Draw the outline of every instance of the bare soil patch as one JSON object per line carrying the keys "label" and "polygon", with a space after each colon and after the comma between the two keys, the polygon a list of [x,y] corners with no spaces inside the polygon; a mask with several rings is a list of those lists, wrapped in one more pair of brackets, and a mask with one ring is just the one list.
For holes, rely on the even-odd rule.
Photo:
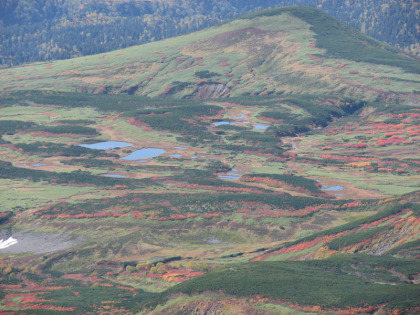
{"label": "bare soil patch", "polygon": [[0,254],[30,253],[38,254],[67,249],[83,241],[83,238],[76,238],[66,233],[52,234],[54,233],[40,233],[27,230],[15,232],[9,230],[0,232],[0,239],[8,239],[10,236],[17,240],[17,243],[6,248],[0,250]]}

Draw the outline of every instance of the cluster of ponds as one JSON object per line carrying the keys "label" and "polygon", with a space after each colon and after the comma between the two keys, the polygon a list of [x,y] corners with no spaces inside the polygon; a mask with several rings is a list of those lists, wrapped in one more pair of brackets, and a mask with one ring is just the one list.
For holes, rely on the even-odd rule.
{"label": "cluster of ponds", "polygon": [[[126,156],[120,159],[141,162],[147,162],[147,159],[153,158],[157,156],[161,155],[167,152],[166,150],[159,148],[143,148],[133,152]],[[82,144],[78,146],[80,146],[91,149],[102,150],[119,148],[132,146],[133,144],[127,142],[109,141],[104,142],[100,142],[91,144]],[[229,173],[223,174],[218,175],[219,178],[224,179],[234,180],[238,180],[242,175],[238,169],[234,168]],[[126,178],[126,176],[119,174],[106,174],[103,176],[114,178]],[[203,155],[197,155],[190,158],[194,159],[207,157]],[[172,154],[168,157],[182,157],[182,154]],[[187,148],[178,146],[177,145],[176,149],[183,150],[187,150]]]}
{"label": "cluster of ponds", "polygon": [[[125,160],[140,162],[147,162],[147,159],[153,158],[163,154],[167,152],[166,150],[159,148],[142,148],[133,152],[126,156],[120,159]],[[80,144],[79,146],[91,149],[102,150],[112,149],[133,146],[132,143],[116,141],[107,141],[105,142],[101,142],[90,144]],[[221,174],[217,176],[222,179],[234,180],[238,180],[242,175],[238,169],[234,168],[229,172],[225,174]],[[344,187],[339,185],[333,186],[322,185],[322,190],[325,191],[334,192],[343,191]],[[126,178],[126,176],[118,174],[105,174],[104,176],[108,177],[117,178]],[[241,123],[239,122],[219,122],[214,124],[216,125]],[[182,154],[172,154],[168,157],[182,157]],[[31,166],[35,167],[44,166],[45,164],[38,163]],[[184,147],[177,146],[174,148],[181,150],[188,150]],[[192,159],[203,158],[206,156],[193,156]],[[234,118],[241,119],[244,117],[244,114],[240,114],[242,115]],[[335,194],[335,196],[341,196],[344,194]],[[269,127],[264,125],[253,125],[256,126],[260,126]],[[320,180],[315,180],[318,182]]]}
{"label": "cluster of ponds", "polygon": [[[142,148],[133,152],[126,156],[120,159],[125,160],[140,162],[147,162],[147,159],[153,158],[161,155],[167,152],[166,150],[159,148]],[[131,143],[119,141],[104,141],[106,142],[101,142],[89,144],[80,144],[79,146],[91,149],[99,150],[103,150],[130,147],[134,145]],[[241,120],[245,118],[245,114],[241,113],[239,115],[232,118],[239,121],[232,122],[226,121],[215,122],[214,125],[218,126],[231,124],[231,125],[250,122]],[[219,175],[227,179],[237,179],[240,175],[234,171],[224,175]],[[261,130],[265,130],[270,126],[259,124],[254,124],[254,129]],[[178,158],[183,156],[177,153],[169,155],[170,157]],[[122,175],[108,174],[105,176],[123,178]],[[179,146],[176,146],[175,149],[183,150],[187,150],[187,148]],[[206,157],[204,156],[193,156],[192,159],[196,159],[200,157]],[[43,166],[40,163],[39,166]]]}
{"label": "cluster of ponds", "polygon": [[[153,158],[163,154],[167,152],[166,150],[159,148],[142,148],[133,152],[126,156],[121,158],[123,160],[135,161],[140,162],[147,162],[147,159]],[[132,143],[115,141],[107,141],[105,142],[101,142],[90,144],[81,144],[80,146],[92,149],[102,150],[120,148],[125,147],[129,147],[133,145]],[[217,176],[222,179],[234,180],[238,180],[242,175],[238,169],[234,168],[229,173],[223,174]],[[343,191],[344,187],[339,185],[333,186],[322,185],[322,191],[336,192]],[[119,178],[124,178],[127,176],[116,174],[105,174],[104,176],[108,177]],[[170,157],[182,157],[182,154],[171,154]],[[177,145],[176,149],[187,150],[187,148],[178,146]],[[206,156],[193,156],[192,159],[203,158]],[[241,119],[245,116],[242,113],[241,116],[235,117],[236,118]],[[219,125],[225,123],[231,123],[229,122],[221,122],[217,123],[213,123]],[[344,194],[336,194],[336,196],[341,196]],[[33,166],[37,166],[35,163]],[[43,164],[37,164],[40,166]]]}
{"label": "cluster of ponds", "polygon": [[[127,160],[139,162],[147,162],[147,159],[153,158],[161,155],[167,152],[166,150],[159,148],[142,148],[133,152],[126,156],[121,158],[123,160]],[[102,150],[119,148],[131,146],[133,144],[125,142],[108,141],[106,142],[102,142],[90,144],[82,144],[78,146],[80,146],[92,149]],[[197,155],[190,158],[194,159],[207,157],[203,155]],[[168,157],[174,157],[178,158],[183,156],[180,154],[172,154]],[[187,150],[187,148],[183,147],[176,146],[175,148],[181,150]]]}

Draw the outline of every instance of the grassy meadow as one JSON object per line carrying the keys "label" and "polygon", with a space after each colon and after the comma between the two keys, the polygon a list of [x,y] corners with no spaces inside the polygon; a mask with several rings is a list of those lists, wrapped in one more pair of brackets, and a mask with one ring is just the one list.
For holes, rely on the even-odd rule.
{"label": "grassy meadow", "polygon": [[[167,299],[174,290],[192,295],[184,300],[190,308],[197,303],[215,303],[215,297],[194,296],[194,292],[209,291],[197,281],[223,287],[229,297],[224,307],[239,307],[244,310],[275,312],[292,309],[313,312],[351,308],[364,311],[377,308],[386,292],[391,302],[386,304],[388,309],[413,309],[413,297],[408,296],[406,304],[396,303],[401,290],[418,290],[415,282],[385,288],[362,305],[358,296],[334,296],[329,281],[338,277],[346,278],[359,294],[377,287],[376,282],[366,285],[339,273],[313,269],[314,283],[320,283],[318,277],[325,279],[325,286],[319,294],[325,295],[324,289],[333,294],[329,300],[292,299],[282,291],[273,291],[269,285],[261,295],[261,284],[251,285],[256,291],[231,293],[217,275],[227,268],[234,268],[242,276],[228,281],[236,287],[247,279],[261,279],[244,269],[250,261],[266,261],[273,268],[291,268],[291,276],[303,267],[291,263],[295,260],[325,259],[355,252],[385,254],[389,252],[412,259],[418,234],[416,134],[418,118],[416,108],[400,105],[389,106],[330,96],[293,96],[281,98],[270,96],[207,101],[173,101],[167,98],[151,99],[139,96],[114,96],[26,91],[9,93],[3,97],[5,106],[0,109],[3,125],[1,141],[1,199],[3,207],[0,214],[3,230],[20,237],[21,247],[14,251],[10,245],[2,256],[2,309],[7,311],[46,310],[53,312],[144,311],[156,306],[156,310],[177,307],[178,300]],[[78,145],[122,140],[132,145],[97,151]],[[157,157],[128,160],[122,158],[144,148],[164,149]],[[47,246],[57,233],[59,250],[48,251],[39,244],[28,251],[24,243],[35,237]],[[288,285],[295,296],[307,296],[300,288]],[[29,297],[24,288],[28,282],[37,290]],[[123,104],[116,110],[111,107],[112,102]],[[261,263],[261,272],[270,267]]]}

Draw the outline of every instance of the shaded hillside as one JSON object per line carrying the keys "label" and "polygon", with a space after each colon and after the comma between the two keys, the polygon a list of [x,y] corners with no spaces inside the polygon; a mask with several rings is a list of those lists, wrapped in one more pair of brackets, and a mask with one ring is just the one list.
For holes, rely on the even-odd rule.
{"label": "shaded hillside", "polygon": [[271,0],[249,1],[225,0],[198,1],[162,0],[156,1],[134,0],[110,1],[74,0],[68,1],[10,0],[0,2],[0,22],[2,26],[0,32],[0,63],[7,66],[30,62],[69,58],[106,52],[191,32],[252,12],[264,9],[292,5],[306,5],[315,7],[365,33],[370,36],[415,54],[419,53],[419,18],[418,2],[411,0],[402,2],[397,0],[376,1],[359,0],[350,2],[331,0],[324,1],[316,0]]}
{"label": "shaded hillside", "polygon": [[[179,311],[180,304],[177,300],[182,292],[183,309],[189,309],[193,307],[202,311],[213,308],[222,311],[237,303],[242,306],[235,298],[248,302],[245,313],[258,314],[255,306],[259,303],[273,303],[287,308],[271,308],[272,314],[281,313],[291,306],[296,310],[316,313],[337,312],[341,314],[368,313],[380,310],[388,314],[394,312],[404,311],[415,314],[419,309],[418,297],[420,288],[418,278],[420,274],[420,265],[418,259],[419,247],[418,237],[420,224],[418,204],[397,204],[393,201],[380,201],[383,210],[372,216],[324,231],[285,245],[278,249],[266,251],[264,255],[254,258],[252,263],[232,264],[226,268],[215,270],[205,275],[177,285],[153,298],[144,307],[154,309],[157,305],[161,304],[153,314],[175,311]],[[210,292],[227,295],[216,297]],[[418,199],[415,194],[407,199]],[[218,304],[218,300],[225,300],[222,305]],[[390,253],[399,256],[393,257],[385,254]]]}
{"label": "shaded hillside", "polygon": [[[265,303],[281,304],[302,311],[318,313],[339,313],[337,314],[372,313],[380,309],[389,314],[395,311],[404,310],[414,314],[418,309],[418,296],[420,292],[420,285],[407,282],[394,275],[394,271],[403,279],[420,273],[420,263],[416,260],[404,260],[391,257],[380,257],[359,255],[330,258],[326,260],[318,261],[257,262],[238,265],[232,265],[225,269],[214,271],[171,288],[153,300],[154,304],[169,301],[166,313],[177,309],[179,305],[169,299],[176,299],[177,294],[181,293],[194,296],[196,301],[211,297],[208,292],[223,293],[228,297],[238,297],[246,299],[252,304]],[[213,301],[213,308],[224,309]],[[190,307],[189,303],[185,303],[184,307]],[[188,297],[184,296],[184,300],[188,301]],[[278,308],[278,314],[282,314]]]}
{"label": "shaded hillside", "polygon": [[[388,206],[382,208],[383,210],[372,216],[362,219],[328,230],[319,233],[315,233],[310,236],[300,240],[285,244],[277,248],[271,249],[264,254],[253,259],[254,261],[273,260],[280,260],[289,259],[293,257],[300,259],[322,259],[341,254],[346,254],[363,253],[377,255],[383,255],[389,253],[397,254],[402,256],[418,258],[418,241],[417,237],[420,230],[420,208],[418,204],[410,204],[408,203],[396,205],[395,202],[389,202]],[[387,201],[381,201],[383,205]]]}
{"label": "shaded hillside", "polygon": [[415,92],[420,90],[419,62],[400,54],[395,48],[371,39],[310,7],[286,7],[249,15],[209,29],[183,36],[103,54],[61,61],[23,66],[2,70],[0,85],[3,91],[14,90],[43,89],[97,93],[118,93],[181,98],[211,98],[247,95],[278,95],[295,93],[334,94],[370,100],[375,99],[386,101],[416,103],[420,95]]}

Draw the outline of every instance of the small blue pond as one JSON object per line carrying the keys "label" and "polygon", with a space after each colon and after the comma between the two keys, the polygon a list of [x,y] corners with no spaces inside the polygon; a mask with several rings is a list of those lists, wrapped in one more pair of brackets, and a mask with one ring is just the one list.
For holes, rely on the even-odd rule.
{"label": "small blue pond", "polygon": [[162,154],[166,153],[166,151],[162,149],[158,148],[142,148],[144,149],[137,150],[133,152],[129,155],[125,157],[124,157],[120,159],[129,160],[139,160],[151,158],[158,156]]}
{"label": "small blue pond", "polygon": [[254,124],[254,129],[261,130],[265,130],[270,126],[266,125],[258,124]]}
{"label": "small blue pond", "polygon": [[324,185],[323,186],[322,190],[327,191],[341,191],[343,190],[343,186],[338,186],[340,185],[328,187]]}
{"label": "small blue pond", "polygon": [[106,174],[103,176],[107,177],[116,178],[126,178],[126,176],[117,174]]}
{"label": "small blue pond", "polygon": [[234,125],[238,123],[239,122],[231,122],[225,121],[221,121],[219,122],[215,122],[212,124],[216,126],[225,125]]}
{"label": "small blue pond", "polygon": [[233,118],[236,119],[244,119],[245,115],[245,114],[242,113],[238,116]]}
{"label": "small blue pond", "polygon": [[237,180],[243,175],[238,173],[237,173],[238,171],[235,167],[232,171],[226,174],[222,175],[218,175],[219,178],[224,179]]}
{"label": "small blue pond", "polygon": [[171,154],[173,155],[169,155],[169,157],[182,157],[182,155],[180,154]]}
{"label": "small blue pond", "polygon": [[44,166],[47,164],[38,163],[36,164],[31,165],[34,167],[39,167]]}
{"label": "small blue pond", "polygon": [[101,142],[90,144],[83,144],[79,145],[79,146],[91,149],[104,150],[114,148],[118,148],[132,146],[132,143],[123,142],[115,141],[109,141],[105,142]]}
{"label": "small blue pond", "polygon": [[218,175],[219,178],[223,179],[227,179],[236,180],[240,178],[240,175],[239,174],[235,176],[231,175]]}
{"label": "small blue pond", "polygon": [[178,146],[174,147],[177,149],[183,150],[187,150],[187,148]]}

